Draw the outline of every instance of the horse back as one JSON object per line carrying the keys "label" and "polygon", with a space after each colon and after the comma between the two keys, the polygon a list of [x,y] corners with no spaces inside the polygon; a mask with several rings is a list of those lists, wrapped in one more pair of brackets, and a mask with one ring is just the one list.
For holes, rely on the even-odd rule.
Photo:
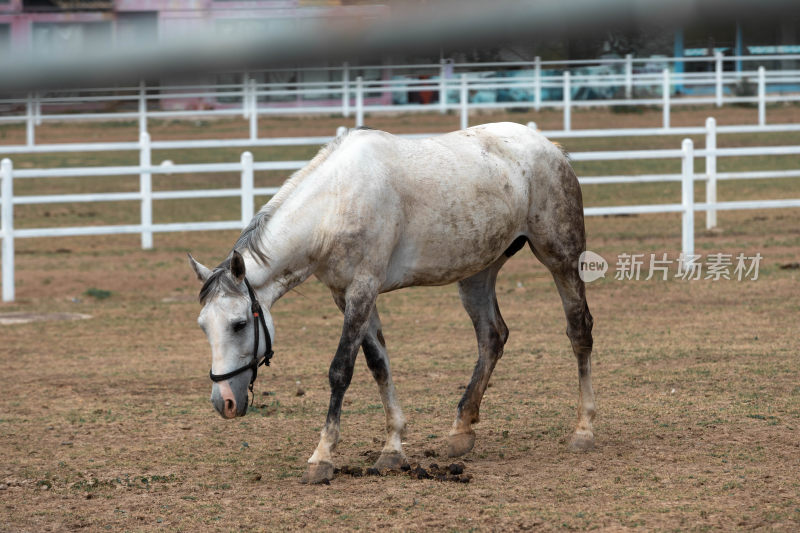
{"label": "horse back", "polygon": [[519,236],[528,235],[532,209],[539,203],[534,200],[538,193],[560,187],[566,159],[561,151],[542,136],[524,126],[509,122],[480,126],[424,140],[405,140],[380,131],[357,131],[342,147],[349,156],[351,171],[348,177],[352,194],[347,212],[358,219],[363,230],[356,232],[372,245],[369,250],[382,252],[387,288],[450,283],[478,272],[496,260]]}

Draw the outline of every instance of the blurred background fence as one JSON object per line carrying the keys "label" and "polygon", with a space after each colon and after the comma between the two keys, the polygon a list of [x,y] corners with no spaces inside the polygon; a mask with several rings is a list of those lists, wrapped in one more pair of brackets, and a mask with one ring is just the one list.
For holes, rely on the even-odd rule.
{"label": "blurred background fence", "polygon": [[[723,56],[720,51],[712,57],[610,58],[591,60],[515,62],[461,63],[443,59],[439,64],[390,65],[351,67],[346,63],[338,67],[275,70],[224,75],[219,83],[174,85],[142,82],[134,87],[83,88],[79,90],[30,92],[0,99],[0,123],[26,123],[26,146],[36,145],[36,127],[46,121],[138,120],[140,134],[147,131],[147,119],[179,119],[242,116],[250,121],[250,139],[258,139],[258,116],[305,114],[329,114],[354,118],[356,127],[364,124],[364,114],[408,112],[460,112],[462,128],[467,125],[470,111],[498,109],[562,109],[564,132],[572,130],[572,109],[590,107],[634,108],[641,106],[657,106],[663,109],[663,128],[671,127],[671,106],[736,105],[757,105],[759,126],[766,124],[766,105],[800,101],[800,70],[792,68],[800,59],[800,54],[773,54],[761,56]],[[289,81],[273,81],[282,77]]]}

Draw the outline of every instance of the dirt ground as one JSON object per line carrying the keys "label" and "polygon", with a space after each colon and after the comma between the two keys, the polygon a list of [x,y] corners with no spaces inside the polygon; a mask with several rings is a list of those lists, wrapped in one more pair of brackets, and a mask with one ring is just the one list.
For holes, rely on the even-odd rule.
{"label": "dirt ground", "polygon": [[[0,358],[5,372],[0,409],[0,530],[6,531],[397,530],[489,531],[591,529],[797,531],[800,526],[800,412],[799,300],[800,216],[797,209],[720,213],[720,230],[705,232],[698,216],[698,253],[762,254],[758,280],[684,280],[672,278],[636,281],[613,279],[619,253],[676,253],[681,241],[677,215],[587,218],[588,247],[611,262],[607,277],[589,284],[586,291],[595,323],[594,379],[598,408],[595,450],[577,455],[565,450],[577,406],[577,374],[560,302],[548,273],[525,248],[506,265],[498,280],[498,299],[512,334],[483,402],[475,449],[462,459],[471,483],[411,479],[405,475],[378,477],[337,476],[329,486],[303,486],[298,481],[316,444],[328,403],[327,368],[338,340],[342,319],[324,286],[312,279],[279,301],[272,310],[277,330],[273,366],[259,373],[254,406],[246,418],[223,421],[208,403],[210,350],[196,323],[198,284],[185,259],[187,250],[208,265],[223,259],[237,236],[232,232],[156,235],[154,250],[141,251],[138,235],[17,241],[17,303],[0,305],[0,313],[80,313],[92,319],[0,325]],[[378,302],[398,393],[408,421],[405,451],[411,462],[447,464],[445,438],[477,354],[472,327],[453,286],[409,289],[381,296]],[[361,356],[345,402],[336,466],[369,466],[383,439],[383,413],[377,389]],[[797,198],[798,187],[784,180],[781,192]]]}

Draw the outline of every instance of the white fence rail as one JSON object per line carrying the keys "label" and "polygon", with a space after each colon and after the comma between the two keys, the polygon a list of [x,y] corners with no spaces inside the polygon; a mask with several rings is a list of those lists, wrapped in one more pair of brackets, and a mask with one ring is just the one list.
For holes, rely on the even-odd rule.
{"label": "white fence rail", "polygon": [[[135,166],[42,169],[14,169],[11,159],[3,159],[0,168],[0,237],[2,241],[2,301],[13,301],[15,297],[14,272],[14,241],[19,238],[125,234],[141,234],[143,248],[153,247],[152,235],[159,232],[205,231],[243,228],[253,215],[255,195],[274,195],[278,188],[255,188],[253,171],[302,168],[306,161],[254,162],[250,152],[244,152],[239,162],[183,165],[154,166],[150,163],[153,144],[145,132],[137,146],[140,151],[140,164]],[[706,211],[800,207],[800,199],[718,202],[716,198],[716,181],[730,179],[755,179],[773,177],[793,178],[800,175],[800,170],[716,173],[716,159],[720,157],[736,157],[766,155],[800,155],[800,146],[784,146],[729,148],[708,147],[702,150],[695,150],[691,139],[684,139],[681,149],[658,150],[582,152],[570,154],[574,161],[665,159],[678,159],[682,161],[682,174],[583,177],[579,180],[583,186],[613,183],[646,183],[658,181],[678,181],[682,183],[681,202],[672,204],[585,207],[585,216],[628,214],[682,213],[682,252],[686,258],[694,254],[694,211]],[[105,201],[135,201],[140,203],[140,224],[126,225],[15,229],[14,224],[14,205],[71,202],[101,202]],[[139,175],[141,189],[137,192],[54,195],[15,196],[13,183],[17,179],[73,177],[78,176],[121,176]],[[227,221],[155,224],[152,220],[153,200],[230,197],[241,198],[241,219]],[[152,174],[200,173],[204,172],[240,172],[241,178],[240,188],[236,189],[169,191],[152,191]],[[706,188],[706,203],[696,203],[694,199],[694,183],[699,180],[714,184],[714,189]],[[706,173],[697,175],[694,171],[694,157],[706,157]],[[716,129],[712,118],[706,128]]]}
{"label": "white fence rail", "polygon": [[[40,145],[31,147],[23,145],[0,146],[0,155],[74,152],[129,151],[140,151],[140,159],[150,156],[145,153],[154,150],[177,149],[230,148],[323,145],[347,130],[339,126],[335,136],[296,137],[251,139],[149,141],[149,136],[140,135],[140,142],[86,143],[67,143]],[[543,134],[552,139],[575,138],[692,135],[704,135],[706,150],[716,149],[718,135],[750,133],[800,132],[800,124],[750,125],[737,125],[717,126],[715,119],[709,117],[704,126],[690,127],[600,129],[563,130],[543,130]],[[716,158],[706,156],[706,166],[714,169],[709,173],[706,195],[710,203],[716,201]],[[281,161],[259,164],[272,166],[268,170],[294,170],[302,167],[303,161]],[[712,208],[706,212],[706,226],[709,230],[716,225],[716,211]],[[76,172],[72,176],[86,175],[94,171],[78,169],[72,170],[51,171],[55,177],[57,172]],[[428,137],[432,134],[401,135],[408,138]],[[736,179],[737,173],[729,173],[721,179]],[[539,129],[534,121],[527,124],[531,129]],[[766,177],[745,174],[745,179],[756,177]],[[115,175],[113,168],[111,172],[96,175]],[[660,176],[651,176],[656,182]],[[461,127],[467,127],[464,120]],[[129,173],[123,168],[122,173]]]}
{"label": "white fence rail", "polygon": [[[800,55],[788,55],[702,58],[638,58],[561,62],[544,61],[464,64],[445,62],[439,65],[392,65],[372,67],[387,71],[438,67],[438,79],[423,80],[407,79],[364,80],[360,75],[351,81],[349,66],[341,67],[342,79],[337,81],[281,83],[260,83],[249,77],[236,84],[148,87],[143,83],[136,87],[85,89],[80,96],[43,96],[34,92],[22,98],[0,100],[0,107],[24,106],[25,113],[0,115],[0,123],[26,123],[26,147],[36,146],[36,126],[46,121],[115,120],[137,120],[140,134],[146,132],[148,119],[240,116],[247,120],[250,140],[257,140],[259,116],[299,113],[337,113],[346,118],[355,110],[355,126],[363,126],[365,114],[387,112],[459,112],[462,127],[467,124],[470,111],[481,109],[504,109],[524,107],[563,109],[563,131],[572,130],[572,110],[581,107],[614,106],[657,106],[663,109],[663,127],[669,129],[672,105],[699,105],[754,104],[758,107],[758,126],[767,124],[766,107],[769,103],[800,102],[800,70],[765,70],[764,61],[798,62]],[[381,102],[368,96],[435,92],[438,102],[411,104]],[[470,95],[483,91],[505,91],[527,95],[522,100],[488,102],[470,100]],[[129,111],[74,113],[75,104],[102,105],[112,103],[129,106]],[[578,100],[572,94],[588,88],[613,90],[623,97]],[[202,108],[182,110],[150,109],[153,105],[195,98]],[[529,75],[512,77],[487,77],[486,68],[528,68]],[[699,61],[710,61],[714,68],[708,72],[679,72],[676,66]],[[588,65],[616,68],[621,71],[596,74],[573,73],[569,69]],[[634,64],[641,63],[665,65],[660,72],[634,72]],[[757,63],[747,70],[724,71],[724,63]],[[688,87],[707,92],[708,96],[680,96]],[[560,67],[563,71],[554,75],[543,75],[542,66]],[[562,95],[560,100],[546,99],[544,95],[548,90]],[[768,90],[788,86],[796,89],[768,95]],[[61,107],[69,107],[70,113],[45,112],[48,107],[55,110]],[[284,96],[291,102],[269,102]],[[231,100],[226,104],[219,104],[220,99]],[[222,105],[227,108],[202,109]],[[328,99],[322,102],[304,98]],[[754,87],[744,90],[743,84]],[[637,92],[647,96],[637,98]]]}

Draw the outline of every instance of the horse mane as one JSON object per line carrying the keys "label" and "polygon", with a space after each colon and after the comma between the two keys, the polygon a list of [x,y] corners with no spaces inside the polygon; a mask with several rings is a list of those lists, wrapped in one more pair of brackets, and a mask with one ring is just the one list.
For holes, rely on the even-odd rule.
{"label": "horse mane", "polygon": [[230,273],[230,265],[231,261],[230,256],[215,268],[203,284],[199,294],[200,305],[204,305],[210,296],[219,288],[223,289],[225,292],[230,293],[240,292]]}
{"label": "horse mane", "polygon": [[277,192],[254,216],[242,232],[234,246],[234,250],[249,250],[257,260],[265,265],[269,265],[269,257],[264,249],[262,236],[268,222],[276,211],[300,184],[303,180],[328,159],[331,154],[339,147],[352,130],[349,130],[347,134],[340,136],[323,146],[313,159],[306,166],[292,174],[284,183]]}
{"label": "horse mane", "polygon": [[[270,218],[305,178],[321,165],[342,143],[349,133],[355,130],[349,130],[347,134],[339,136],[321,148],[309,164],[292,174],[284,183],[270,201],[265,204],[254,216],[241,233],[229,255],[212,272],[203,284],[199,294],[199,302],[203,305],[218,288],[227,293],[241,292],[239,288],[230,275],[230,266],[233,250],[249,250],[257,260],[266,265],[271,261],[263,247],[263,233]],[[363,127],[355,129],[371,129]]]}

